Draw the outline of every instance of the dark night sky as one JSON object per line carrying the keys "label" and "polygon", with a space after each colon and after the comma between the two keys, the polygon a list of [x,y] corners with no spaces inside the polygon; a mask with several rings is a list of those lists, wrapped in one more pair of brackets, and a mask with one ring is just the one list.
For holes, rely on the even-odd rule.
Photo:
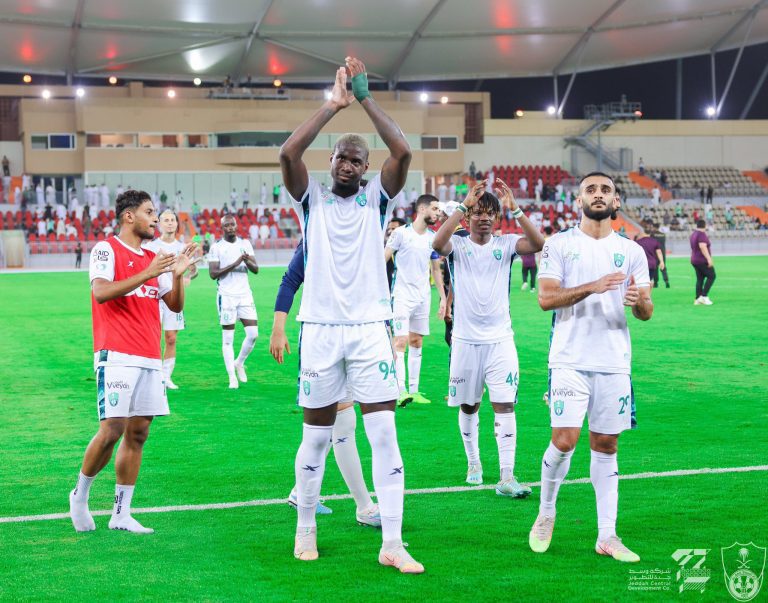
{"label": "dark night sky", "polygon": [[[619,101],[621,94],[626,94],[627,100],[642,102],[644,119],[676,119],[676,76],[677,62],[673,60],[578,74],[564,110],[564,118],[579,119],[583,117],[583,105]],[[553,86],[551,77],[483,80],[478,89],[492,93],[492,118],[513,118],[515,109],[544,110],[552,102]],[[768,59],[768,43],[745,47],[728,96],[721,111],[720,119],[738,119]],[[711,103],[710,58],[708,54],[683,59],[682,119],[704,119],[704,108]],[[475,81],[441,81],[422,84],[402,83],[401,88],[411,90],[471,91],[476,89]],[[718,99],[724,89],[737,53],[733,50],[716,53],[716,75]],[[746,119],[768,119],[768,80],[765,80]],[[567,87],[570,75],[563,75],[558,79],[558,88],[561,99]]]}

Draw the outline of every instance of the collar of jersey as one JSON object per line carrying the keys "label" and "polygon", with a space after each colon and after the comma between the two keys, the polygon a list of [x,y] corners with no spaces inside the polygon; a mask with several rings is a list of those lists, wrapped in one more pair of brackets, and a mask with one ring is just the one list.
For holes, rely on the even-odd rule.
{"label": "collar of jersey", "polygon": [[119,237],[115,235],[114,238],[115,239],[124,247],[137,255],[142,256],[144,255],[143,249],[139,248],[138,250],[133,248],[126,243],[122,241]]}

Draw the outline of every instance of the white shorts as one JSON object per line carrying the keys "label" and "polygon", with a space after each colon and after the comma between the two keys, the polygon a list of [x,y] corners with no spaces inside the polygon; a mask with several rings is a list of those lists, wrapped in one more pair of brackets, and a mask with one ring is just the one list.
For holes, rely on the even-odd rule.
{"label": "white shorts", "polygon": [[185,326],[183,312],[177,313],[170,310],[164,302],[160,299],[160,308],[161,326],[164,331],[173,331],[184,330]]}
{"label": "white shorts", "polygon": [[482,399],[484,383],[488,387],[490,401],[496,403],[516,403],[519,378],[518,358],[514,339],[510,338],[496,343],[482,344],[475,344],[454,340],[451,347],[448,406],[458,406],[462,404],[474,405],[479,403]]}
{"label": "white shorts", "polygon": [[377,403],[397,400],[399,393],[395,372],[394,354],[387,325],[384,321],[351,325],[334,325],[303,322],[300,339],[300,362],[299,405],[308,408],[321,408],[337,402],[352,400],[362,403]]}
{"label": "white shorts", "polygon": [[614,435],[631,428],[631,413],[633,394],[631,379],[629,374],[588,372],[562,368],[550,369],[550,386],[549,390],[551,427],[576,427],[581,428],[586,414],[588,418],[589,430],[596,433]]}
{"label": "white shorts", "polygon": [[97,385],[97,402],[99,419],[120,418],[127,418],[137,416],[158,416],[170,414],[161,370],[127,366],[101,366],[96,369]]}
{"label": "white shorts", "polygon": [[393,333],[395,337],[406,336],[411,332],[422,335],[429,335],[430,298],[418,302],[400,301],[396,296],[393,301]]}
{"label": "white shorts", "polygon": [[217,306],[221,325],[230,325],[235,324],[237,320],[257,320],[257,315],[252,295],[233,296],[217,294]]}

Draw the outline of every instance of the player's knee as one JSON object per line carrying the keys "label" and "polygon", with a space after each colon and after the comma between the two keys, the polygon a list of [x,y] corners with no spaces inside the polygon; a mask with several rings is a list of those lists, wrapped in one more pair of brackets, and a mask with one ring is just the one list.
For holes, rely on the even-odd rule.
{"label": "player's knee", "polygon": [[222,345],[226,347],[226,346],[233,347],[234,337],[234,329],[222,329]]}
{"label": "player's knee", "polygon": [[405,351],[407,344],[407,337],[403,336],[399,336],[394,338],[394,347],[396,351],[402,353]]}
{"label": "player's knee", "polygon": [[138,428],[133,428],[126,434],[126,438],[130,441],[131,444],[138,447],[142,447],[148,438],[149,434],[149,426]]}
{"label": "player's knee", "polygon": [[472,405],[466,404],[461,404],[460,407],[463,413],[466,414],[474,414],[478,412],[480,407],[479,404]]}
{"label": "player's knee", "polygon": [[418,350],[419,354],[423,345],[423,336],[418,334],[411,333],[408,339],[408,343],[411,348],[411,351]]}
{"label": "player's knee", "polygon": [[599,434],[590,432],[590,448],[595,451],[606,454],[616,454],[618,449],[618,437],[614,435]]}
{"label": "player's knee", "polygon": [[555,447],[562,452],[569,452],[574,449],[578,440],[578,433],[574,434],[567,432],[552,433],[552,442]]}
{"label": "player's knee", "polygon": [[502,414],[509,414],[514,413],[514,403],[493,403],[492,405],[495,413]]}
{"label": "player's knee", "polygon": [[251,340],[256,340],[259,333],[258,326],[244,326],[246,337]]}
{"label": "player's knee", "polygon": [[101,422],[99,428],[99,435],[105,445],[114,445],[120,438],[123,434],[125,429],[125,425],[124,421],[117,419],[109,419]]}

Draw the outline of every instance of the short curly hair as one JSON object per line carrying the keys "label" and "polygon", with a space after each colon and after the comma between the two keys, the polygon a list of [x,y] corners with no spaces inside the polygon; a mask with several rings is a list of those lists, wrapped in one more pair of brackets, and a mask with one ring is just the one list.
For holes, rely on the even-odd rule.
{"label": "short curly hair", "polygon": [[116,200],[116,219],[120,222],[124,212],[128,210],[137,208],[147,201],[151,201],[151,196],[146,192],[129,189],[118,196]]}
{"label": "short curly hair", "polygon": [[369,154],[369,145],[363,136],[353,133],[347,133],[340,136],[336,141],[333,148],[334,153],[339,146],[347,144],[356,146],[363,149],[367,158]]}

